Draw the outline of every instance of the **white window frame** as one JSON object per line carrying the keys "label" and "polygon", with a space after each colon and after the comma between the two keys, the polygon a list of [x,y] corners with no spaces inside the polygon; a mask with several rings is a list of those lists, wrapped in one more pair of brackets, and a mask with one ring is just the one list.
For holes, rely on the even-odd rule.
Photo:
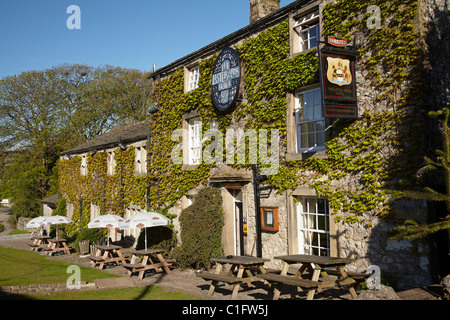
{"label": "white window frame", "polygon": [[[330,243],[331,239],[330,234],[330,220],[328,200],[324,198],[312,197],[297,197],[298,201],[297,200],[298,229],[299,253],[302,254],[325,256],[330,256],[331,247]],[[323,204],[321,209],[319,203]]]}
{"label": "white window frame", "polygon": [[[321,97],[320,88],[317,88],[308,90],[296,92],[295,97],[295,110],[294,108],[297,148],[297,152],[301,153],[323,151],[325,150],[325,119],[323,115]],[[307,97],[312,99],[306,99]]]}
{"label": "white window frame", "polygon": [[90,217],[91,221],[95,219],[96,218],[101,215],[100,208],[98,204],[94,202],[91,202],[90,205]]}
{"label": "white window frame", "polygon": [[194,90],[199,87],[199,81],[200,75],[199,66],[196,66],[189,69],[189,78],[188,91],[190,91]]}
{"label": "white window frame", "polygon": [[139,174],[143,174],[147,173],[147,155],[146,148],[145,146],[141,146],[139,147],[135,147],[136,151],[135,152],[135,173]]}
{"label": "white window frame", "polygon": [[202,123],[199,117],[195,118],[188,119],[188,151],[189,149],[188,161],[189,165],[200,165],[202,158],[202,143],[201,139],[202,135]]}
{"label": "white window frame", "polygon": [[82,155],[81,157],[80,174],[84,176],[88,175],[87,174],[87,157],[86,155]]}
{"label": "white window frame", "polygon": [[115,152],[113,151],[109,151],[107,154],[107,175],[109,176],[113,176],[115,172],[116,163],[115,158]]}
{"label": "white window frame", "polygon": [[[294,29],[298,32],[299,40],[299,52],[305,52],[316,47],[317,43],[320,39],[319,13],[316,11],[311,13],[296,20],[294,25]],[[315,31],[317,35],[313,36],[313,31]]]}

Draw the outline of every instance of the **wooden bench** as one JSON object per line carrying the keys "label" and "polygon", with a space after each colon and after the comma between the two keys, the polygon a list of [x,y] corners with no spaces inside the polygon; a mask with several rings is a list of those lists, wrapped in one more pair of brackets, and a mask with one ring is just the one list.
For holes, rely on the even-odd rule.
{"label": "wooden bench", "polygon": [[203,272],[199,273],[198,272],[197,276],[202,278],[205,280],[211,280],[219,282],[224,282],[229,284],[233,284],[242,283],[242,279],[234,276],[230,276],[226,275],[218,274]]}
{"label": "wooden bench", "polygon": [[29,244],[30,248],[30,250],[34,251],[38,251],[41,247],[40,245],[34,244]]}
{"label": "wooden bench", "polygon": [[197,273],[196,276],[200,277],[207,281],[211,280],[210,290],[209,288],[208,296],[212,296],[218,283],[220,282],[224,282],[225,283],[233,286],[233,290],[231,298],[233,300],[237,298],[237,294],[240,286],[243,281],[243,279],[235,276],[226,275],[222,274],[211,273],[205,272],[200,272],[202,273]]}
{"label": "wooden bench", "polygon": [[[298,278],[293,276],[276,274],[270,273],[272,274],[265,274],[259,275],[259,277],[271,283],[285,284],[290,285],[296,286],[300,288],[300,290],[304,289],[308,289],[307,300],[312,300],[314,296],[315,289],[320,289],[324,282],[315,281],[307,279]],[[278,300],[280,292],[278,288],[274,293],[273,298],[274,300]]]}
{"label": "wooden bench", "polygon": [[274,274],[270,273],[272,274],[262,274],[258,276],[270,282],[276,282],[281,283],[298,286],[304,288],[315,288],[319,287],[321,283],[317,281],[314,281],[306,279],[297,278],[293,276]]}
{"label": "wooden bench", "polygon": [[176,259],[165,259],[165,262],[170,266],[168,267],[173,267],[173,264],[176,264]]}
{"label": "wooden bench", "polygon": [[[367,273],[361,273],[348,271],[346,272],[348,276],[349,277],[357,281],[363,281],[371,275]],[[338,270],[330,269],[324,269],[321,271],[325,271],[328,275],[339,275],[339,274]]]}
{"label": "wooden bench", "polygon": [[131,272],[135,272],[141,269],[143,269],[146,267],[140,264],[136,264],[126,263],[125,264],[121,264],[121,266],[125,268],[129,271]]}
{"label": "wooden bench", "polygon": [[89,256],[88,259],[89,259],[96,263],[104,262],[106,260],[102,257],[93,256]]}

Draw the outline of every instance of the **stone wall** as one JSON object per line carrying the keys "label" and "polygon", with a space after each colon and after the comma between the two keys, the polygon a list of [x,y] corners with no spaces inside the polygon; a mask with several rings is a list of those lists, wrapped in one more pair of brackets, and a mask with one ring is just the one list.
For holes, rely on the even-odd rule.
{"label": "stone wall", "polygon": [[16,228],[20,230],[24,230],[31,231],[26,228],[26,224],[31,220],[31,218],[21,217],[20,216],[17,220]]}
{"label": "stone wall", "polygon": [[84,281],[80,283],[80,289],[71,289],[67,288],[67,283],[39,284],[24,285],[12,286],[0,286],[0,298],[2,294],[3,295],[23,295],[36,294],[45,295],[58,292],[88,290],[96,288],[95,283],[87,283]]}
{"label": "stone wall", "polygon": [[[354,263],[347,265],[348,271],[364,272],[372,265],[379,267],[381,273],[382,281],[397,289],[407,289],[433,283],[430,271],[430,248],[427,242],[415,241],[416,242],[404,241],[395,241],[389,240],[389,235],[393,228],[399,225],[401,216],[407,212],[412,218],[416,218],[419,221],[423,221],[420,217],[426,217],[427,207],[423,201],[411,200],[401,200],[402,204],[398,205],[396,217],[388,219],[382,219],[375,216],[367,215],[364,223],[355,223],[337,224],[338,244],[339,257],[348,257],[356,259]],[[367,226],[370,222],[371,226]]]}
{"label": "stone wall", "polygon": [[[272,261],[265,264],[266,267],[271,268],[281,269],[282,265],[281,260],[273,259],[274,256],[284,255],[288,255],[288,225],[287,202],[285,195],[275,195],[275,189],[269,198],[260,198],[260,207],[278,207],[279,230],[277,232],[261,231],[262,241],[262,256],[265,258],[272,258]],[[248,193],[248,232],[249,244],[253,247],[256,237],[256,225],[253,184],[249,184],[248,188],[253,191]],[[254,254],[256,257],[256,247],[254,250]]]}

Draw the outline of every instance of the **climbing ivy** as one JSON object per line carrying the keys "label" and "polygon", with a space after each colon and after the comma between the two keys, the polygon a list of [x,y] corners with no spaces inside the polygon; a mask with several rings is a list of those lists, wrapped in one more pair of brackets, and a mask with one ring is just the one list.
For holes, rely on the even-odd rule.
{"label": "climbing ivy", "polygon": [[[417,13],[417,0],[389,1],[374,0],[369,3],[380,6],[382,17],[381,29],[370,30],[366,26],[368,1],[342,0],[325,5],[323,12],[323,34],[340,33],[350,40],[355,38],[360,45],[357,65],[376,92],[374,108],[367,107],[359,119],[335,121],[332,125],[332,134],[326,143],[326,157],[312,157],[296,161],[286,160],[286,95],[300,87],[318,82],[318,59],[316,49],[290,56],[288,22],[283,22],[246,40],[236,48],[243,66],[242,101],[226,112],[215,110],[210,99],[211,75],[217,55],[199,61],[200,79],[198,89],[184,93],[184,69],[180,69],[156,83],[150,100],[161,109],[152,116],[149,179],[152,184],[150,191],[151,207],[172,207],[191,189],[206,184],[215,164],[201,164],[190,170],[172,162],[172,152],[181,140],[172,141],[172,132],[182,128],[182,118],[188,111],[197,110],[203,125],[203,134],[208,129],[210,120],[217,120],[222,134],[232,124],[239,122],[247,129],[279,129],[281,141],[280,166],[277,174],[270,176],[268,183],[273,184],[279,192],[296,189],[299,185],[307,185],[316,190],[317,194],[328,198],[336,221],[351,222],[364,221],[363,215],[367,213],[386,216],[390,213],[389,199],[384,191],[395,179],[400,167],[404,166],[403,172],[416,172],[416,160],[421,157],[413,143],[419,136],[417,112],[410,112],[420,97],[420,50],[417,42],[418,32],[414,26]],[[112,176],[106,175],[106,155],[100,152],[88,158],[88,176],[81,176],[79,172],[80,157],[59,161],[60,191],[74,204],[74,213],[83,212],[79,225],[85,225],[89,201],[97,202],[103,212],[115,212],[132,203],[145,207],[147,176],[134,176],[134,149],[116,150],[116,173]],[[118,168],[123,164],[124,179],[123,198],[120,192]],[[84,208],[77,207],[82,196]],[[233,166],[250,168],[249,164]]]}

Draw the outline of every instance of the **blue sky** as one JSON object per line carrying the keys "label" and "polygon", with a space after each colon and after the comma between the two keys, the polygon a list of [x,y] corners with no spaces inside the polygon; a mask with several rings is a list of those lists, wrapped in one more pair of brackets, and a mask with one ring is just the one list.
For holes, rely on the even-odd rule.
{"label": "blue sky", "polygon": [[[94,66],[108,65],[139,69],[143,71],[150,71],[154,62],[160,68],[249,24],[249,0],[202,0],[188,1],[184,0],[168,1],[139,0],[0,0],[0,78],[32,70],[42,70],[65,63],[76,63]],[[67,20],[73,14],[65,12],[70,5],[77,5],[81,11],[81,29],[67,29]],[[281,0],[281,7],[293,2],[295,0]]]}

